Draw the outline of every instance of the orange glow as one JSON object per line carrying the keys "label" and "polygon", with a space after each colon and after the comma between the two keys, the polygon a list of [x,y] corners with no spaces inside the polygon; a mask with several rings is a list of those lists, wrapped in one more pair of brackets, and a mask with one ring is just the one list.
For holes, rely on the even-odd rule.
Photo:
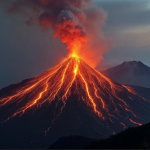
{"label": "orange glow", "polygon": [[79,58],[79,56],[75,53],[77,52],[71,52],[73,53],[69,54],[69,57]]}
{"label": "orange glow", "polygon": [[[127,117],[129,121],[135,124],[141,125],[141,123],[137,123],[132,120],[134,119],[138,119],[134,112],[131,111],[129,105],[124,101],[120,95],[120,93],[129,95],[129,101],[134,93],[138,97],[136,93],[132,91],[128,87],[117,84],[113,81],[101,73],[96,70],[92,68],[74,53],[73,52],[70,56],[61,62],[59,64],[33,79],[25,85],[19,89],[15,91],[12,95],[0,99],[0,107],[5,106],[14,103],[23,104],[20,108],[15,111],[7,120],[15,116],[24,114],[24,113],[32,108],[36,108],[41,107],[44,103],[48,102],[49,104],[57,98],[58,98],[58,101],[62,101],[63,105],[60,113],[62,112],[65,106],[67,101],[72,94],[78,95],[80,100],[82,100],[90,109],[94,113],[101,119],[106,120],[104,119],[109,119],[113,124],[112,118],[119,119],[113,113],[119,115],[119,110],[125,111],[131,114],[133,119]],[[28,101],[21,103],[19,102],[23,101],[25,96],[29,97]],[[120,123],[125,129],[126,125],[121,122]]]}
{"label": "orange glow", "polygon": [[125,130],[127,128],[125,124],[122,122],[119,123],[124,127]]}
{"label": "orange glow", "polygon": [[[137,96],[145,101],[149,101],[147,100],[143,97],[137,94],[133,89],[134,88],[132,88],[128,86],[122,85],[124,87],[131,93]],[[131,100],[133,99],[131,98],[130,98]]]}
{"label": "orange glow", "polygon": [[138,123],[132,120],[132,119],[128,119],[134,124],[136,124],[140,126],[143,124],[139,123]]}

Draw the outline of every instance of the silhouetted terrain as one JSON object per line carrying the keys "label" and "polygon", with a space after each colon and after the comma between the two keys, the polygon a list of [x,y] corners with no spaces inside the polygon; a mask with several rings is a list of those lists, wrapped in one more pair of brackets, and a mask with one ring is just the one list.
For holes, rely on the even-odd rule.
{"label": "silhouetted terrain", "polygon": [[141,148],[139,149],[145,148],[150,149],[150,123],[147,124],[142,126],[136,127],[131,127],[126,130],[119,133],[115,135],[113,135],[106,139],[102,139],[98,141],[96,141],[85,147],[85,149],[134,149]]}
{"label": "silhouetted terrain", "polygon": [[86,146],[94,141],[98,140],[97,139],[91,138],[80,136],[70,136],[66,137],[63,137],[59,139],[48,148],[51,149],[80,149]]}
{"label": "silhouetted terrain", "polygon": [[103,71],[104,74],[112,79],[117,82],[121,84],[128,85],[132,85],[145,87],[150,88],[150,67],[146,66],[146,65],[139,61],[138,62],[136,61],[132,61],[130,62],[125,62],[120,65],[117,66],[109,69],[105,71]]}

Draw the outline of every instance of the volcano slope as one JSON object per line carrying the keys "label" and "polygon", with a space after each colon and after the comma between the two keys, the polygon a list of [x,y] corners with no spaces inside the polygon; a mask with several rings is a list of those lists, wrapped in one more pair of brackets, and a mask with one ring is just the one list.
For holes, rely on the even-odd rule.
{"label": "volcano slope", "polygon": [[146,89],[146,97],[144,97],[145,94],[138,95],[138,90],[137,86],[135,91],[133,87],[121,85],[113,81],[99,72],[92,68],[82,60],[76,57],[70,57],[60,63],[42,74],[38,76],[15,85],[8,86],[0,91],[0,119],[1,123],[0,128],[0,132],[1,148],[48,148],[51,144],[62,136],[77,135],[95,138],[105,138],[112,134],[118,133],[127,127],[142,125],[150,121],[150,97],[149,95],[150,89]]}

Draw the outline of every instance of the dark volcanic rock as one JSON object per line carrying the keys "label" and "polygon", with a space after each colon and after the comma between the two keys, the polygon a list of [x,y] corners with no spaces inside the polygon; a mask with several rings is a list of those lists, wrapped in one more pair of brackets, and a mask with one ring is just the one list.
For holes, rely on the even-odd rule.
{"label": "dark volcanic rock", "polygon": [[88,145],[94,141],[98,140],[96,139],[91,138],[80,136],[75,135],[73,136],[63,137],[59,139],[50,146],[49,149],[80,149]]}

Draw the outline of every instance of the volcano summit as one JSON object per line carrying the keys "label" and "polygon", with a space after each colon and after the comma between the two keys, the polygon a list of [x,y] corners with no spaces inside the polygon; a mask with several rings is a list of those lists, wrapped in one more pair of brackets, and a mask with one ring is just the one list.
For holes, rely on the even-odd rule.
{"label": "volcano summit", "polygon": [[[62,136],[75,135],[79,135],[97,138],[103,138],[116,133],[128,127],[132,126],[141,125],[150,121],[149,119],[150,111],[150,102],[147,98],[137,94],[136,90],[132,87],[122,85],[115,82],[96,70],[92,68],[80,58],[74,56],[66,59],[57,65],[42,74],[38,76],[15,85],[5,88],[0,91],[0,115],[2,124],[0,129],[6,137],[3,140],[4,145],[8,145],[7,136],[18,135],[13,139],[13,143],[9,143],[10,147],[20,148],[37,147],[40,143],[42,148],[46,148],[53,142]],[[19,143],[18,147],[13,146],[17,143]],[[26,140],[21,139],[25,136]],[[24,147],[21,145],[27,145]]]}

